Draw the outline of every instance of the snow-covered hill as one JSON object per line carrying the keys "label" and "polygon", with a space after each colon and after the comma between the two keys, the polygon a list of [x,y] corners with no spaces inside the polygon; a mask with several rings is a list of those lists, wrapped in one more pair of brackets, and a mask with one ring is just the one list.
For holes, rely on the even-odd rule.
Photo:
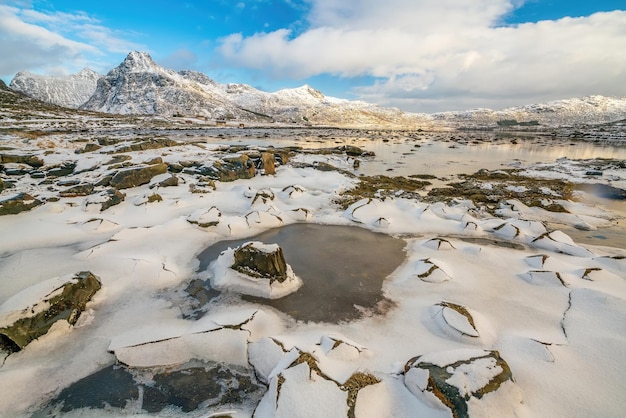
{"label": "snow-covered hill", "polygon": [[498,122],[513,121],[527,124],[535,121],[542,125],[557,126],[573,126],[581,124],[590,124],[605,123],[620,120],[626,118],[626,98],[607,97],[595,95],[585,97],[551,101],[546,103],[507,108],[502,110],[479,109],[457,112],[445,112],[434,114],[435,119],[454,124],[468,124],[488,126],[495,126]]}
{"label": "snow-covered hill", "polygon": [[403,112],[396,108],[386,108],[373,104],[330,97],[307,85],[291,89],[285,89],[270,93],[258,90],[251,86],[237,83],[221,84],[197,71],[174,71],[158,66],[146,52],[131,52],[121,64],[102,77],[89,69],[72,76],[62,77],[47,77],[21,72],[12,81],[11,88],[47,102],[104,113],[215,118],[252,122],[275,122],[306,125],[359,126],[418,128],[438,126],[457,127],[494,127],[504,123],[508,126],[524,125],[563,126],[604,123],[626,119],[626,98],[591,96],[497,110],[485,109],[429,114]]}
{"label": "snow-covered hill", "polygon": [[431,116],[406,113],[399,110],[386,108],[358,101],[351,101],[327,97],[320,92],[306,85],[298,88],[281,90],[273,93],[264,92],[244,84],[220,84],[201,73],[193,71],[177,72],[157,66],[148,54],[140,52],[131,52],[123,62],[100,80],[93,96],[81,108],[109,113],[132,114],[150,114],[166,116],[180,115],[190,117],[197,116],[254,121],[273,121],[286,123],[348,125],[413,125],[431,120]]}
{"label": "snow-covered hill", "polygon": [[13,79],[10,84],[10,88],[14,90],[25,94],[30,97],[46,102],[70,108],[77,108],[84,103],[92,96],[96,89],[96,85],[100,75],[92,70],[85,68],[78,73],[66,76],[46,76],[34,74],[27,71],[19,72]]}

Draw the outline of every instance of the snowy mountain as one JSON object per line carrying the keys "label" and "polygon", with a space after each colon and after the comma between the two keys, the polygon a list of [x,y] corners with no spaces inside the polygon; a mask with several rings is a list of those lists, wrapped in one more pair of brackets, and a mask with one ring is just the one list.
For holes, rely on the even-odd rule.
{"label": "snowy mountain", "polygon": [[94,71],[86,68],[78,73],[66,76],[46,76],[34,74],[27,71],[19,72],[13,79],[10,84],[10,88],[33,98],[46,102],[70,108],[77,108],[84,103],[92,96],[96,89],[96,85],[100,75]]}
{"label": "snowy mountain", "polygon": [[410,125],[432,119],[426,115],[409,114],[396,109],[390,109],[362,102],[337,99],[325,96],[320,92],[306,85],[299,88],[282,90],[272,93],[263,92],[245,84],[220,84],[201,73],[193,71],[177,72],[157,66],[148,54],[140,52],[131,52],[121,64],[99,80],[95,93],[81,108],[108,113],[161,115],[166,116],[180,115],[190,117],[197,116],[254,121],[270,121],[306,124],[333,124]]}
{"label": "snowy mountain", "polygon": [[21,72],[11,81],[11,88],[47,102],[105,113],[123,114],[220,118],[243,121],[292,123],[306,125],[403,127],[408,128],[438,126],[457,127],[461,126],[494,127],[505,123],[509,126],[525,125],[562,126],[603,123],[626,119],[626,99],[597,96],[570,99],[498,110],[479,109],[457,112],[443,112],[430,115],[404,112],[396,108],[386,108],[373,104],[330,97],[307,85],[292,89],[285,89],[270,93],[261,91],[245,84],[219,84],[204,74],[194,71],[174,71],[158,66],[146,52],[131,52],[121,64],[102,77],[90,70],[84,70],[75,75],[64,77],[47,77]]}
{"label": "snowy mountain", "polygon": [[626,118],[626,98],[617,98],[594,95],[585,97],[551,101],[546,103],[507,108],[502,110],[478,109],[456,112],[445,112],[433,114],[433,117],[437,120],[460,125],[469,124],[487,126],[493,126],[503,122],[529,124],[538,123],[542,125],[557,126],[573,126],[583,124],[594,124],[612,122]]}
{"label": "snowy mountain", "polygon": [[99,80],[94,95],[80,108],[108,113],[173,116],[177,115],[213,118],[222,117],[249,120],[258,120],[264,118],[244,110],[226,98],[212,80],[200,73],[189,71],[177,72],[158,66],[147,53],[131,52],[121,64]]}

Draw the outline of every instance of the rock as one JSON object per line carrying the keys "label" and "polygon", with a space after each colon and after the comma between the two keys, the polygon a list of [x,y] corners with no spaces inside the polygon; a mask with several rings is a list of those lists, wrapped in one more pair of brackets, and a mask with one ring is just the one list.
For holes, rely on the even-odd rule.
{"label": "rock", "polygon": [[175,175],[171,175],[171,176],[163,180],[158,183],[158,187],[170,187],[177,186],[179,182],[179,178]]}
{"label": "rock", "polygon": [[40,157],[33,155],[18,155],[4,154],[0,154],[0,163],[4,164],[9,163],[25,164],[35,168],[38,168],[44,165],[44,161]]}
{"label": "rock", "polygon": [[135,187],[149,183],[153,177],[160,174],[164,174],[167,170],[167,164],[161,163],[157,164],[132,168],[119,171],[114,175],[110,182],[110,186],[114,187],[117,189],[123,189]]}
{"label": "rock", "polygon": [[124,201],[126,196],[125,194],[116,189],[110,189],[105,192],[107,199],[102,204],[101,208],[101,212]]}
{"label": "rock", "polygon": [[472,416],[517,416],[516,411],[521,405],[521,395],[514,383],[511,371],[505,360],[501,358],[498,351],[461,349],[449,351],[438,352],[416,357],[407,362],[404,369],[404,382],[408,389],[421,400],[436,406],[444,406],[449,408],[454,418],[468,418]]}
{"label": "rock", "polygon": [[156,149],[175,146],[180,144],[177,141],[164,138],[155,139],[139,142],[128,145],[124,145],[116,149],[113,153],[119,153],[148,150],[152,149]]}
{"label": "rock", "polygon": [[281,283],[287,279],[287,266],[282,249],[278,246],[266,246],[257,242],[250,242],[235,250],[234,255],[234,260],[233,269],[247,275],[254,277],[267,278],[272,282],[277,281]]}
{"label": "rock", "polygon": [[60,192],[60,197],[73,197],[86,196],[91,194],[94,190],[94,185],[87,183],[81,184],[71,187],[70,188]]}
{"label": "rock", "polygon": [[[0,346],[13,352],[21,350],[32,341],[46,334],[55,322],[62,320],[66,321],[71,325],[75,324],[94,294],[102,287],[98,278],[90,272],[79,272],[73,278],[47,295],[40,301],[20,312],[21,316],[15,322],[0,328]],[[12,315],[16,312],[12,312],[8,315]]]}
{"label": "rock", "polygon": [[266,152],[262,152],[261,155],[262,166],[264,170],[265,175],[274,175],[275,173],[275,163],[274,156],[272,153]]}
{"label": "rock", "polygon": [[67,176],[73,173],[77,165],[77,162],[63,162],[60,166],[52,168],[47,171],[47,176],[54,177],[60,177]]}
{"label": "rock", "polygon": [[88,143],[81,149],[76,150],[75,153],[77,154],[94,152],[102,148],[102,146],[94,143]]}
{"label": "rock", "polygon": [[14,187],[14,184],[10,182],[4,180],[0,178],[0,192],[1,192],[7,189]]}
{"label": "rock", "polygon": [[242,155],[236,157],[226,158],[222,161],[218,161],[213,164],[213,166],[207,169],[206,174],[214,179],[225,182],[238,180],[239,179],[249,179],[254,177],[256,173],[254,164],[247,155]]}
{"label": "rock", "polygon": [[10,215],[17,214],[21,212],[28,211],[42,204],[43,202],[26,193],[21,193],[13,197],[2,201],[0,201],[0,216],[5,215]]}

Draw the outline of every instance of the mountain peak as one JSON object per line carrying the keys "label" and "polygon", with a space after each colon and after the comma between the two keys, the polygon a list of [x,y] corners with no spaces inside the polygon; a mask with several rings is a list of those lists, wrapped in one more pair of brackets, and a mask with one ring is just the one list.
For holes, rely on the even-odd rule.
{"label": "mountain peak", "polygon": [[134,51],[130,52],[120,66],[128,70],[138,72],[151,70],[158,66],[154,62],[149,54],[145,52]]}

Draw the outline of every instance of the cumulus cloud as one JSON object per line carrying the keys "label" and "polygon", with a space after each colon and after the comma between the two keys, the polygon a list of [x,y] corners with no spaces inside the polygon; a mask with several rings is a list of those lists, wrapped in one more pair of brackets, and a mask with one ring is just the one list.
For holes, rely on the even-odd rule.
{"label": "cumulus cloud", "polygon": [[[96,20],[83,13],[72,14],[56,12],[42,12],[31,9],[24,3],[24,8],[0,5],[0,57],[0,77],[11,77],[18,71],[28,68],[54,74],[60,71],[76,71],[88,63],[97,63],[106,53],[127,52],[133,49],[142,49],[139,45],[129,42],[118,36],[110,29],[100,25]],[[72,63],[72,68],[67,67],[67,63]]]}
{"label": "cumulus cloud", "polygon": [[537,101],[591,94],[626,95],[626,54],[619,52],[626,50],[626,11],[599,13],[589,16],[507,26],[502,25],[503,18],[517,5],[508,0],[442,0],[435,2],[424,0],[355,0],[347,3],[334,0],[312,0],[308,30],[296,35],[286,29],[246,37],[236,34],[221,39],[218,51],[229,63],[268,72],[277,77],[303,78],[323,74],[332,74],[344,77],[370,76],[378,80],[371,85],[355,88],[354,92],[362,99],[415,111],[433,111],[480,106],[500,107]]}

